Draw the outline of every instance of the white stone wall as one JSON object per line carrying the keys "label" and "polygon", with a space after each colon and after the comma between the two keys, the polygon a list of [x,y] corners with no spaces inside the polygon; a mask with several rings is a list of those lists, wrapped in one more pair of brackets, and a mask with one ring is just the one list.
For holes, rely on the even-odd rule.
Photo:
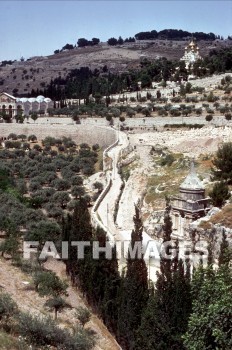
{"label": "white stone wall", "polygon": [[60,125],[56,124],[50,125],[34,123],[26,124],[8,123],[0,123],[0,137],[7,137],[10,133],[23,134],[27,135],[35,134],[39,140],[43,139],[47,136],[52,136],[58,138],[63,136],[70,137],[78,144],[83,143],[87,143],[91,145],[98,143],[102,147],[107,147],[111,144],[116,141],[116,135],[115,131],[111,128],[94,127],[91,125]]}

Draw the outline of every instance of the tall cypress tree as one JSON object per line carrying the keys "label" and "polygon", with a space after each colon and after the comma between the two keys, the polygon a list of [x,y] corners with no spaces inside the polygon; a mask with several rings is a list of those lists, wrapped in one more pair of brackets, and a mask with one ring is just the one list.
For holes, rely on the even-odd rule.
{"label": "tall cypress tree", "polygon": [[219,266],[225,265],[228,266],[231,260],[231,254],[232,256],[231,247],[230,249],[228,241],[226,237],[225,231],[223,228],[222,237],[222,241],[220,245],[220,249],[218,261]]}
{"label": "tall cypress tree", "polygon": [[[160,272],[157,273],[156,290],[156,295],[161,304],[160,307],[163,307],[167,315],[170,307],[172,296],[172,276],[173,262],[176,263],[176,259],[166,258],[169,254],[169,249],[168,245],[164,246],[163,252],[165,255],[161,252],[160,261]],[[164,218],[163,233],[163,243],[165,244],[171,241],[172,223],[170,215],[170,207],[171,206],[167,205]]]}
{"label": "tall cypress tree", "polygon": [[[120,301],[118,326],[119,338],[123,346],[127,349],[135,349],[136,338],[136,334],[141,322],[141,315],[146,306],[148,298],[148,291],[147,268],[143,256],[139,255],[138,249],[134,257],[131,257],[129,253],[128,254],[126,273],[124,278],[122,280],[121,296]],[[133,250],[137,242],[142,245],[142,236],[143,228],[140,216],[139,208],[135,205],[134,228],[131,235],[131,247]]]}
{"label": "tall cypress tree", "polygon": [[70,238],[77,241],[90,241],[92,237],[92,228],[90,214],[89,212],[87,203],[85,199],[81,197],[78,201],[74,209],[73,217],[71,235],[70,233]]}
{"label": "tall cypress tree", "polygon": [[[158,349],[166,350],[167,349],[183,349],[183,343],[181,337],[187,328],[188,318],[191,311],[190,276],[190,266],[188,262],[184,263],[179,257],[178,252],[178,241],[176,245],[177,254],[174,258],[168,259],[161,254],[160,261],[160,271],[157,275],[155,294],[150,296],[147,307],[144,311],[142,317],[141,325],[138,330],[137,335],[136,350],[143,349],[143,350]],[[171,240],[172,226],[170,215],[170,207],[167,206],[164,219],[163,232],[163,241],[168,242]],[[164,251],[168,256],[168,246],[164,246]]]}
{"label": "tall cypress tree", "polygon": [[[114,245],[111,249],[112,255],[112,259],[108,259],[103,252],[99,254],[99,259],[95,260],[92,260],[92,262],[90,274],[91,274],[90,285],[89,285],[92,296],[92,302],[94,306],[98,308],[98,312],[103,319],[105,323],[111,331],[116,332],[117,318],[118,314],[117,313],[117,299],[118,291],[120,284],[120,277],[118,269],[118,265],[116,252],[116,248]],[[94,235],[94,240],[98,241],[100,247],[105,247],[108,242],[106,232],[100,228],[96,228]]]}
{"label": "tall cypress tree", "polygon": [[88,271],[87,266],[89,263],[89,256],[91,253],[90,247],[85,247],[85,255],[84,259],[77,259],[77,246],[71,246],[71,242],[78,241],[90,241],[92,238],[92,229],[90,217],[87,204],[84,198],[80,198],[76,205],[73,215],[71,228],[70,233],[68,238],[69,242],[69,258],[67,262],[67,269],[71,277],[73,284],[77,284],[85,293],[85,280],[88,276],[88,272],[86,275],[86,270]]}

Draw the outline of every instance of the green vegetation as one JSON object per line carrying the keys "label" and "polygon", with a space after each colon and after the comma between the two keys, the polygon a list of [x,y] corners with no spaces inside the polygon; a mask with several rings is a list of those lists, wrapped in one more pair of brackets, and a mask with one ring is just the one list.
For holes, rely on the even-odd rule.
{"label": "green vegetation", "polygon": [[[162,58],[152,61],[147,60],[141,61],[141,69],[122,73],[120,74],[115,74],[109,71],[106,66],[91,71],[88,67],[84,67],[72,70],[65,78],[58,77],[52,80],[43,90],[31,91],[32,98],[40,94],[50,97],[53,100],[60,101],[60,107],[67,107],[64,97],[78,99],[84,99],[86,104],[91,104],[90,94],[96,98],[97,104],[101,104],[102,97],[106,95],[106,101],[105,105],[108,106],[111,100],[111,94],[122,93],[126,91],[138,91],[138,82],[142,81],[142,87],[151,87],[152,81],[164,83],[169,80],[180,81],[182,76],[186,81],[188,74],[183,61],[170,61],[165,58]],[[194,74],[198,77],[202,77],[217,73],[230,71],[232,67],[231,59],[232,51],[230,47],[217,51],[213,49],[207,57],[194,63],[193,68]],[[189,83],[186,90],[182,84],[181,96],[192,90]],[[117,39],[111,37],[113,45],[117,43]],[[157,90],[157,97],[159,100],[160,97]],[[66,108],[68,114],[70,111]],[[75,117],[78,118],[78,112]]]}
{"label": "green vegetation", "polygon": [[161,158],[160,163],[161,166],[166,166],[164,165],[171,166],[174,161],[175,161],[175,157],[171,154],[166,154],[165,156]]}
{"label": "green vegetation", "polygon": [[82,327],[86,326],[84,325],[89,322],[91,317],[91,314],[88,309],[85,308],[80,306],[76,310],[76,317],[82,326]]}
{"label": "green vegetation", "polygon": [[93,333],[88,330],[78,330],[73,334],[67,330],[62,328],[58,326],[56,322],[49,317],[43,317],[33,316],[29,314],[25,313],[20,313],[18,320],[18,330],[21,335],[25,338],[27,343],[42,347],[45,350],[49,345],[64,350],[68,349],[73,350],[90,350],[94,347],[95,343],[95,338]]}
{"label": "green vegetation", "polygon": [[223,144],[219,147],[215,157],[213,161],[213,166],[212,171],[214,181],[215,180],[224,180],[228,182],[230,185],[232,182],[232,142],[228,142]]}
{"label": "green vegetation", "polygon": [[231,319],[232,301],[230,295],[232,284],[232,277],[231,272],[225,264],[215,271],[209,266],[205,272],[201,267],[194,275],[192,285],[192,293],[196,293],[193,302],[192,314],[190,315],[187,333],[183,336],[184,344],[188,350],[213,349],[228,349],[232,346],[231,337]]}
{"label": "green vegetation", "polygon": [[[3,256],[9,256],[15,260],[19,260],[20,243],[22,235],[22,230],[24,231],[23,238],[29,240],[35,240],[39,242],[39,250],[41,250],[44,243],[48,240],[53,240],[58,248],[62,235],[62,218],[74,210],[73,195],[77,201],[81,197],[86,197],[89,206],[93,198],[85,195],[85,191],[83,185],[83,178],[87,175],[94,173],[94,167],[98,160],[98,154],[102,153],[98,145],[94,145],[94,150],[91,150],[88,144],[81,144],[79,148],[70,138],[56,139],[52,137],[46,137],[41,143],[36,143],[37,148],[30,149],[31,143],[37,141],[36,135],[31,135],[27,137],[30,142],[27,153],[21,148],[13,150],[11,144],[8,149],[0,149],[0,156],[1,161],[0,170],[0,197],[2,204],[0,214],[0,229],[6,232],[6,239],[0,243],[0,251]],[[26,139],[26,135],[20,135],[10,134],[7,142],[11,143],[18,142],[20,147],[25,144],[21,141]],[[61,151],[57,148],[62,145],[65,148]],[[97,184],[100,193],[102,184]]]}
{"label": "green vegetation", "polygon": [[215,206],[220,207],[225,204],[226,200],[230,198],[230,193],[228,185],[225,182],[221,181],[219,182],[214,184],[212,191],[209,192],[209,196],[210,196],[212,200],[212,204]]}
{"label": "green vegetation", "polygon": [[[7,350],[20,350],[19,342],[16,340],[17,339],[5,331],[4,330],[0,330],[0,342],[2,349]],[[25,350],[28,350],[26,347]]]}

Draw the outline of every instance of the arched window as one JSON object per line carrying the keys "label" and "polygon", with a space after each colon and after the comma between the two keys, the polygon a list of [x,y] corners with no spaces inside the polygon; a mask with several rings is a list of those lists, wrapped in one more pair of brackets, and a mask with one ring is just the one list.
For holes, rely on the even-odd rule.
{"label": "arched window", "polygon": [[12,105],[9,105],[9,114],[11,118],[12,116],[13,113],[12,112]]}

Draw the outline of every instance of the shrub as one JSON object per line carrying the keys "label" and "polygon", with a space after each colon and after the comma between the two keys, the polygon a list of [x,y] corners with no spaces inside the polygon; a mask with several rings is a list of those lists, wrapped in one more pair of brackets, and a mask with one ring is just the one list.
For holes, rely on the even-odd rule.
{"label": "shrub", "polygon": [[47,345],[56,346],[63,344],[67,336],[67,331],[63,330],[57,326],[55,322],[53,321],[51,317],[41,317],[34,315],[29,315],[31,314],[21,312],[18,318],[18,330],[21,335],[26,338],[28,342],[34,345],[39,346],[43,346]]}
{"label": "shrub", "polygon": [[28,141],[35,142],[37,141],[37,137],[34,135],[29,135],[28,137]]}
{"label": "shrub", "polygon": [[44,306],[49,308],[52,312],[53,309],[55,314],[55,319],[57,319],[57,315],[59,311],[60,312],[66,307],[70,307],[70,305],[62,298],[58,296],[59,297],[50,298],[45,302]]}
{"label": "shrub", "polygon": [[208,122],[212,121],[213,117],[211,114],[207,114],[209,115],[206,115],[205,120]]}
{"label": "shrub", "polygon": [[16,315],[18,312],[18,307],[14,300],[13,300],[9,294],[5,293],[1,292],[3,293],[0,293],[0,321],[4,320],[3,319],[7,320],[11,317]]}
{"label": "shrub", "polygon": [[162,157],[160,162],[161,166],[166,166],[164,165],[171,166],[175,159],[173,155],[171,154],[167,154],[166,156]]}
{"label": "shrub", "polygon": [[27,138],[28,137],[24,134],[20,134],[19,136],[18,134],[18,139],[21,139],[22,142],[26,140]]}
{"label": "shrub", "polygon": [[4,254],[5,253],[11,255],[12,258],[16,257],[18,255],[19,243],[18,238],[14,235],[12,234],[7,237],[6,238],[0,245],[0,250],[2,253],[2,257]]}
{"label": "shrub", "polygon": [[92,146],[92,150],[95,151],[99,150],[100,147],[99,144],[95,144]]}
{"label": "shrub", "polygon": [[103,184],[100,182],[96,181],[93,185],[94,188],[98,190],[98,192],[102,192],[103,188]]}
{"label": "shrub", "polygon": [[15,133],[10,133],[7,138],[9,140],[17,140],[18,137],[17,136]]}
{"label": "shrub", "polygon": [[8,149],[13,148],[13,142],[11,141],[5,141],[5,147]]}
{"label": "shrub", "polygon": [[211,197],[213,205],[217,207],[220,207],[225,204],[225,201],[230,198],[230,194],[228,186],[224,181],[220,181],[214,185],[212,190],[209,194],[210,198]]}
{"label": "shrub", "polygon": [[230,113],[226,113],[225,115],[225,119],[229,121],[230,120],[232,119],[232,114]]}
{"label": "shrub", "polygon": [[42,150],[42,149],[39,144],[35,144],[33,148],[33,149],[38,151],[41,152]]}
{"label": "shrub", "polygon": [[218,149],[216,153],[216,155],[213,161],[213,164],[215,168],[211,169],[214,181],[215,180],[224,180],[228,181],[229,184],[232,183],[232,142],[226,142],[228,143],[223,143]]}
{"label": "shrub", "polygon": [[62,281],[54,272],[48,271],[43,271],[36,274],[35,274],[34,278],[34,282],[36,289],[38,292],[40,296],[48,296],[57,297],[62,295],[66,295],[67,293],[66,291],[68,286],[66,282]]}
{"label": "shrub", "polygon": [[91,317],[91,314],[89,310],[84,307],[79,306],[76,310],[75,316],[79,321],[83,328],[85,325],[85,324],[89,322]]}
{"label": "shrub", "polygon": [[81,149],[90,149],[90,146],[86,143],[81,143],[80,146]]}

